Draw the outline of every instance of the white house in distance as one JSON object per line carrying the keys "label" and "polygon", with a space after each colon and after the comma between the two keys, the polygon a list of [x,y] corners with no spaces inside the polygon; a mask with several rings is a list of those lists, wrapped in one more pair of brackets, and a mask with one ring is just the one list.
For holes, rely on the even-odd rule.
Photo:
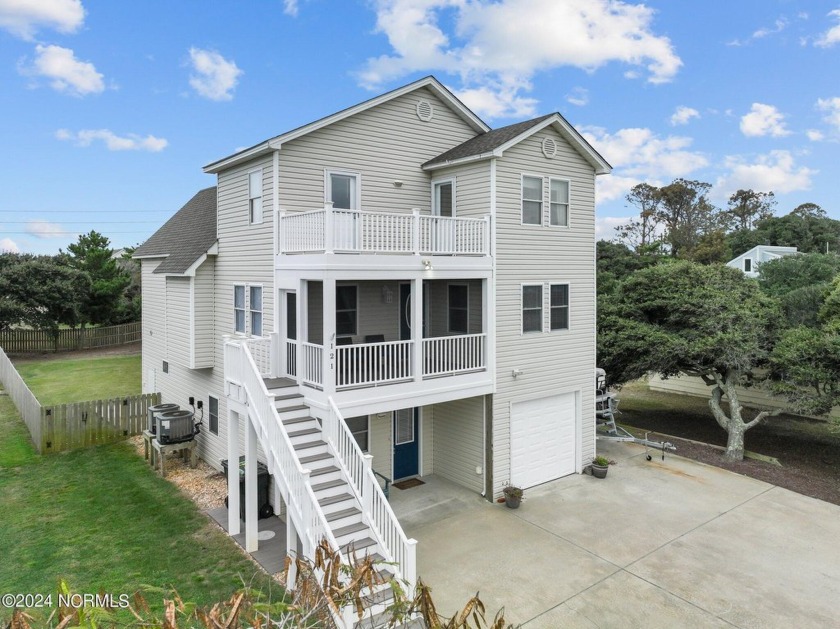
{"label": "white house in distance", "polygon": [[727,266],[741,270],[747,277],[756,278],[759,276],[759,267],[762,263],[797,253],[797,247],[758,245],[736,257],[732,260],[726,263]]}
{"label": "white house in distance", "polygon": [[[559,113],[492,130],[433,77],[427,77],[209,164],[203,170],[217,176],[217,186],[200,191],[135,253],[143,263],[143,391],[161,391],[164,401],[186,405],[189,395],[203,401],[207,414],[199,445],[201,457],[218,468],[221,461],[246,453],[246,547],[256,548],[256,459],[265,461],[273,478],[275,511],[285,514],[289,548],[309,553],[324,536],[340,548],[365,549],[395,563],[394,571],[413,583],[415,548],[391,512],[372,471],[394,480],[436,474],[493,500],[508,481],[527,488],[582,470],[594,456],[595,284],[595,176],[610,172],[610,166]],[[238,491],[230,491],[230,531],[240,531]]]}

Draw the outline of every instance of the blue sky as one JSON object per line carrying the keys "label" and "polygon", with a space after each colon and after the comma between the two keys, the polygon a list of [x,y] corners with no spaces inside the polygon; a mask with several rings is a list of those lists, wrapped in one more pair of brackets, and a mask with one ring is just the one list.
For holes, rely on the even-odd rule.
{"label": "blue sky", "polygon": [[560,110],[614,166],[613,174],[599,179],[598,234],[610,237],[614,226],[633,213],[623,200],[630,187],[643,181],[662,186],[678,176],[710,182],[718,206],[738,187],[776,192],[778,215],[812,201],[840,220],[840,1],[758,0],[706,0],[702,2],[586,0],[268,0],[259,2],[208,1],[0,0],[0,249],[53,254],[93,228],[107,235],[116,247],[141,243],[199,189],[215,184],[200,168],[237,150],[432,73],[493,127]]}

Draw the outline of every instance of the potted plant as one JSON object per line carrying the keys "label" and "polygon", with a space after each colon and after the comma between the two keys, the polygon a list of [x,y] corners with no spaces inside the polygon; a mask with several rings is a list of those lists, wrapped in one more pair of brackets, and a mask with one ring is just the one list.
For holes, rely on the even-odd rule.
{"label": "potted plant", "polygon": [[606,477],[610,465],[613,462],[603,456],[599,455],[594,458],[591,467],[592,471],[592,475],[596,478],[602,479]]}
{"label": "potted plant", "polygon": [[505,503],[508,508],[515,509],[519,507],[524,493],[522,489],[513,485],[509,484],[503,488],[503,492],[505,499]]}

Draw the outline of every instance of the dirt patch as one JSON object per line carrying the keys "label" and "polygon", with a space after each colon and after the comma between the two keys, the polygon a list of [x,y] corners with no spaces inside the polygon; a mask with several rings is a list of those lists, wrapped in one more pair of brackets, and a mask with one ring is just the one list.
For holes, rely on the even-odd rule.
{"label": "dirt patch", "polygon": [[773,418],[747,432],[745,439],[746,449],[777,460],[780,464],[746,458],[740,462],[730,462],[723,457],[722,451],[711,446],[726,446],[726,433],[714,420],[704,399],[649,391],[645,385],[635,383],[622,389],[619,421],[638,436],[649,430],[651,439],[671,441],[677,448],[676,454],[761,480],[812,497],[840,505],[840,430],[836,424],[822,420],[783,415]]}
{"label": "dirt patch", "polygon": [[43,352],[23,353],[9,355],[12,362],[16,364],[22,364],[28,362],[56,360],[63,360],[83,358],[90,358],[131,355],[139,355],[141,352],[141,342],[123,345],[94,349],[88,349],[75,351]]}

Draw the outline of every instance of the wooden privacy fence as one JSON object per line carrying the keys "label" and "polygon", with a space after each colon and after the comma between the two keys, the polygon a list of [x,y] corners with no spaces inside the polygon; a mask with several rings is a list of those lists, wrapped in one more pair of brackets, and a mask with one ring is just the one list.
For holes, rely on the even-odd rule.
{"label": "wooden privacy fence", "polygon": [[0,347],[0,377],[6,392],[14,403],[28,428],[37,451],[42,454],[59,452],[89,446],[115,442],[140,433],[146,428],[147,407],[160,403],[161,393],[146,394],[47,406],[42,406],[27,386],[4,351]]}
{"label": "wooden privacy fence", "polygon": [[139,342],[142,337],[142,322],[134,322],[120,325],[96,328],[76,328],[59,330],[57,339],[47,331],[35,329],[11,329],[0,332],[0,345],[9,353],[62,351],[101,348]]}

